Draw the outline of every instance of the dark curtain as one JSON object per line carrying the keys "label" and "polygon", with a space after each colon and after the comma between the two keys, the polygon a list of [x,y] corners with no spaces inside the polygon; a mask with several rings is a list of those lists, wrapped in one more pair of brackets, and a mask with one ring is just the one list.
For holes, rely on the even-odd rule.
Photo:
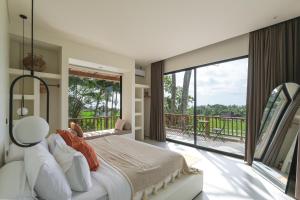
{"label": "dark curtain", "polygon": [[[279,85],[286,82],[295,82],[300,84],[300,18],[296,18],[291,20],[256,31],[250,33],[249,40],[249,54],[248,77],[247,100],[247,133],[245,153],[245,160],[248,164],[252,164],[256,141],[259,136],[259,132],[260,124],[263,112],[269,96],[272,90]],[[300,170],[298,170],[299,166],[297,166],[296,179],[296,189],[295,195],[298,200],[300,197]],[[298,152],[300,148],[298,142]],[[300,157],[296,159],[300,162]]]}
{"label": "dark curtain", "polygon": [[256,140],[257,139],[261,120],[263,112],[269,96],[274,88],[279,85],[286,82],[295,82],[300,84],[300,18],[296,18],[291,20],[256,31],[250,33],[249,40],[249,55],[248,76],[247,99],[247,133],[245,153],[245,160],[248,164],[252,164]]}
{"label": "dark curtain", "polygon": [[163,104],[164,96],[163,83],[164,65],[164,61],[160,61],[155,63],[151,64],[151,99],[150,120],[150,138],[154,140],[160,141],[164,141],[166,140],[166,136],[164,126],[164,111]]}

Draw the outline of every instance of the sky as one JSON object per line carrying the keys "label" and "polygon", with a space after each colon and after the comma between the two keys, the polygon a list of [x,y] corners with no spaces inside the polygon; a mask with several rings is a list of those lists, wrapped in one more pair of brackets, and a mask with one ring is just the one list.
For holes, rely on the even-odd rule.
{"label": "sky", "polygon": [[[248,68],[248,58],[237,60],[214,65],[204,66],[206,67],[197,68],[197,105],[217,104],[230,105],[246,105],[247,76]],[[181,73],[176,73],[176,86],[182,86],[183,82],[184,72],[179,72]],[[192,71],[192,73],[189,92],[190,96],[194,96],[194,76]]]}

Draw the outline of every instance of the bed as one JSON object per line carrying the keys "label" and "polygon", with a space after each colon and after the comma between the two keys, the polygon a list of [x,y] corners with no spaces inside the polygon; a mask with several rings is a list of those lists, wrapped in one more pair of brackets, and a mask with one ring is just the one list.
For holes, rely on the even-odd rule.
{"label": "bed", "polygon": [[[191,200],[200,193],[203,185],[203,178],[201,174],[190,176],[184,175],[176,180],[175,182],[171,184],[163,190],[159,191],[154,195],[149,195],[148,199],[151,200]],[[73,192],[73,200],[110,200],[109,195],[106,188],[107,186],[103,185],[102,181],[99,180],[100,176],[104,176],[105,173],[107,178],[106,180],[106,184],[112,184],[108,183],[112,180],[116,180],[115,174],[118,180],[120,177],[117,171],[107,166],[107,162],[106,164],[105,161],[101,161],[103,165],[105,162],[105,167],[103,167],[96,172],[92,172],[92,177],[93,185],[90,191],[82,193],[77,192]],[[126,187],[129,185],[124,178],[119,182],[125,184],[121,187]],[[120,194],[124,197],[124,192]],[[125,198],[121,197],[122,200]]]}
{"label": "bed", "polygon": [[[93,172],[92,175],[93,187],[87,192],[80,193],[78,192],[73,192],[73,200],[110,200],[107,190],[109,186],[105,186],[102,182],[101,179],[103,180],[103,176],[105,176],[106,184],[109,185],[118,185],[125,188],[129,189],[128,184],[124,178],[122,181],[122,176],[116,171],[108,165],[105,161],[101,160],[102,166],[97,172]],[[202,189],[203,179],[202,175],[198,174],[193,176],[184,175],[171,184],[163,190],[159,191],[156,195],[151,195],[147,198],[150,200],[182,200],[187,199],[185,200],[190,200],[200,193],[199,189]],[[120,198],[123,200],[125,195],[121,193],[122,197]],[[112,180],[118,180],[113,183],[111,182]],[[125,185],[120,185],[123,183]]]}
{"label": "bed", "polygon": [[73,192],[72,196],[72,200],[109,200],[108,194],[104,186],[99,182],[98,182],[96,178],[92,176],[92,180],[93,184],[91,189],[87,192]]}
{"label": "bed", "polygon": [[151,199],[173,199],[188,200],[193,198],[202,191],[203,185],[203,175],[202,171],[192,169],[187,166],[184,158],[180,154],[141,142],[117,136],[110,136],[106,137],[97,138],[87,141],[95,150],[101,161],[101,166],[99,170],[92,175],[97,180],[107,180],[102,182],[111,200],[126,199],[142,200]]}
{"label": "bed", "polygon": [[[95,150],[100,161],[100,167],[95,171],[91,172],[92,187],[86,192],[78,192],[72,191],[71,195],[73,200],[191,200],[201,192],[203,187],[203,172],[198,170],[193,170],[187,167],[185,160],[182,156],[174,152],[141,142],[118,136],[108,136],[88,140],[88,142]],[[11,161],[0,169],[0,198],[9,197],[9,199],[35,199],[30,197],[31,195],[30,184],[27,179],[24,167],[24,161]],[[16,180],[13,182],[7,182],[7,180]],[[13,184],[15,187],[11,190]],[[148,159],[150,157],[157,157]]]}

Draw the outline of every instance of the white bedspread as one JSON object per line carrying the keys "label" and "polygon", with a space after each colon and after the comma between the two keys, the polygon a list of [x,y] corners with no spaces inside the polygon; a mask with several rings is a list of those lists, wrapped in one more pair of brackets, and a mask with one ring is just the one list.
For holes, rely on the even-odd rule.
{"label": "white bedspread", "polygon": [[92,186],[89,191],[85,192],[77,192],[73,191],[72,196],[72,200],[109,200],[107,191],[106,190],[93,176],[92,178]]}
{"label": "white bedspread", "polygon": [[92,172],[92,177],[105,188],[108,194],[109,198],[109,200],[121,200],[119,199],[126,200],[130,200],[131,198],[131,188],[129,183],[126,178],[122,175],[115,169],[103,160],[99,158],[100,160],[100,165],[99,169],[95,172]]}

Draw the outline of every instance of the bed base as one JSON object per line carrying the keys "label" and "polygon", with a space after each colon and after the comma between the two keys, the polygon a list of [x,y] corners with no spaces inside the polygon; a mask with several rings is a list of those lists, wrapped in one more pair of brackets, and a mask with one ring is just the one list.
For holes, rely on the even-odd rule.
{"label": "bed base", "polygon": [[169,184],[168,185],[165,189],[161,190],[158,191],[157,194],[148,196],[148,199],[151,200],[191,200],[197,196],[202,191],[203,187],[203,173],[199,173],[201,174],[189,175],[183,175],[173,183]]}

